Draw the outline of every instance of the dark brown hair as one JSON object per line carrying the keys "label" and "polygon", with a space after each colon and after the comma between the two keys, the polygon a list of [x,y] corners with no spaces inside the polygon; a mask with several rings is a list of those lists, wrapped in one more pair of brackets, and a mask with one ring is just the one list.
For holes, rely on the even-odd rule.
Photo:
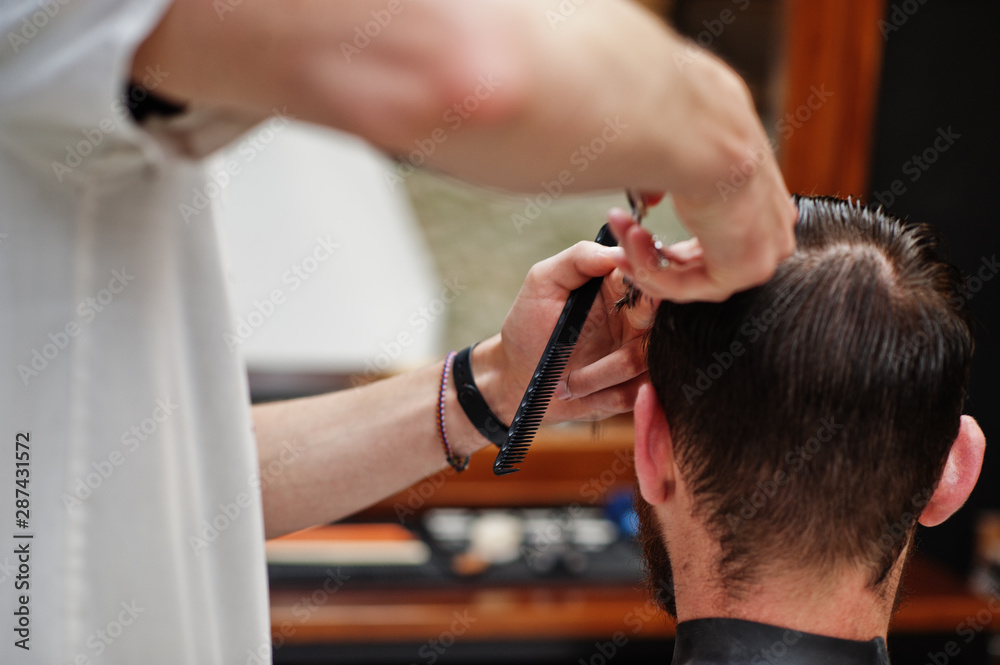
{"label": "dark brown hair", "polygon": [[928,226],[907,225],[878,209],[834,198],[798,197],[797,248],[766,284],[737,294],[722,303],[661,304],[648,342],[649,373],[671,428],[678,465],[699,506],[700,516],[723,547],[722,575],[736,588],[770,566],[819,569],[845,565],[867,570],[871,587],[878,587],[914,533],[916,519],[935,487],[958,429],[973,348],[970,320],[958,292],[962,276],[942,257],[939,236]]}

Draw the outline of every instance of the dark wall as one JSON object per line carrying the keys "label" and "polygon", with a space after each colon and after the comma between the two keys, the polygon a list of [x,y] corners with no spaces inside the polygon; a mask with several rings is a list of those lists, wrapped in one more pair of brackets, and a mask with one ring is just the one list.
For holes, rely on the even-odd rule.
{"label": "dark wall", "polygon": [[1000,215],[997,208],[1000,197],[1000,145],[997,68],[1000,63],[1000,14],[996,0],[891,0],[884,25],[886,47],[876,127],[870,201],[882,203],[889,211],[913,221],[930,223],[941,229],[949,243],[952,258],[970,278],[966,299],[978,321],[976,354],[967,411],[979,421],[993,449],[988,449],[982,476],[969,504],[947,524],[920,532],[921,549],[961,571],[966,571],[972,550],[974,522],[980,509],[1000,507],[1000,453],[995,449],[1000,441],[1000,406],[997,382],[1000,377],[1000,264]]}

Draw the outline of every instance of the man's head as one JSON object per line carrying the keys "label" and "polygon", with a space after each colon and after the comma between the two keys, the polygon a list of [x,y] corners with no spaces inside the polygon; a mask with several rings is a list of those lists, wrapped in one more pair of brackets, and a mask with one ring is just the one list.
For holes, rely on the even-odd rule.
{"label": "man's head", "polygon": [[690,514],[718,546],[714,570],[732,597],[774,575],[795,572],[819,576],[843,569],[861,573],[869,590],[881,593],[912,537],[918,519],[929,524],[940,522],[961,505],[975,481],[982,455],[981,434],[972,420],[961,416],[973,345],[969,315],[958,295],[960,273],[938,255],[938,237],[928,227],[908,226],[880,211],[832,198],[798,198],[797,248],[766,284],[738,294],[721,303],[661,304],[649,338],[648,361],[652,390],[643,391],[636,408],[636,465],[643,499],[637,500],[650,574],[664,604],[673,609],[671,572],[659,526],[679,505],[676,492],[683,491]]}

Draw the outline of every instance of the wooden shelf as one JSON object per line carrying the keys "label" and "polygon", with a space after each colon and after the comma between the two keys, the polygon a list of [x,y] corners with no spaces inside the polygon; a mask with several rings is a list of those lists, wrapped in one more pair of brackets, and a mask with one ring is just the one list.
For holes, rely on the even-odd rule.
{"label": "wooden shelf", "polygon": [[[330,594],[322,604],[315,601],[327,594],[312,595],[320,586],[275,587],[271,592],[271,618],[274,641],[291,644],[323,644],[381,642],[422,642],[452,630],[457,618],[466,618],[461,639],[468,641],[528,639],[608,639],[619,630],[629,637],[668,638],[674,636],[674,623],[646,601],[643,592],[627,586],[540,586],[512,588],[386,589],[357,589],[347,580],[343,587]],[[911,562],[904,583],[913,590],[903,602],[891,626],[892,633],[951,632],[958,625],[987,607],[987,601],[968,593],[960,581],[939,566],[918,556]],[[990,611],[989,629],[1000,629],[1000,617]]]}

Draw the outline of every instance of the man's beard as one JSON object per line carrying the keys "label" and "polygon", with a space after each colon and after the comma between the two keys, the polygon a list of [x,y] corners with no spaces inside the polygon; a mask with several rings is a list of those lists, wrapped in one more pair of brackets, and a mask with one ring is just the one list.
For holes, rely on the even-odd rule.
{"label": "man's beard", "polygon": [[677,612],[672,567],[669,553],[664,544],[661,525],[652,507],[641,496],[637,489],[633,498],[633,505],[638,521],[636,539],[642,550],[646,567],[644,583],[647,591],[654,602],[676,620]]}

